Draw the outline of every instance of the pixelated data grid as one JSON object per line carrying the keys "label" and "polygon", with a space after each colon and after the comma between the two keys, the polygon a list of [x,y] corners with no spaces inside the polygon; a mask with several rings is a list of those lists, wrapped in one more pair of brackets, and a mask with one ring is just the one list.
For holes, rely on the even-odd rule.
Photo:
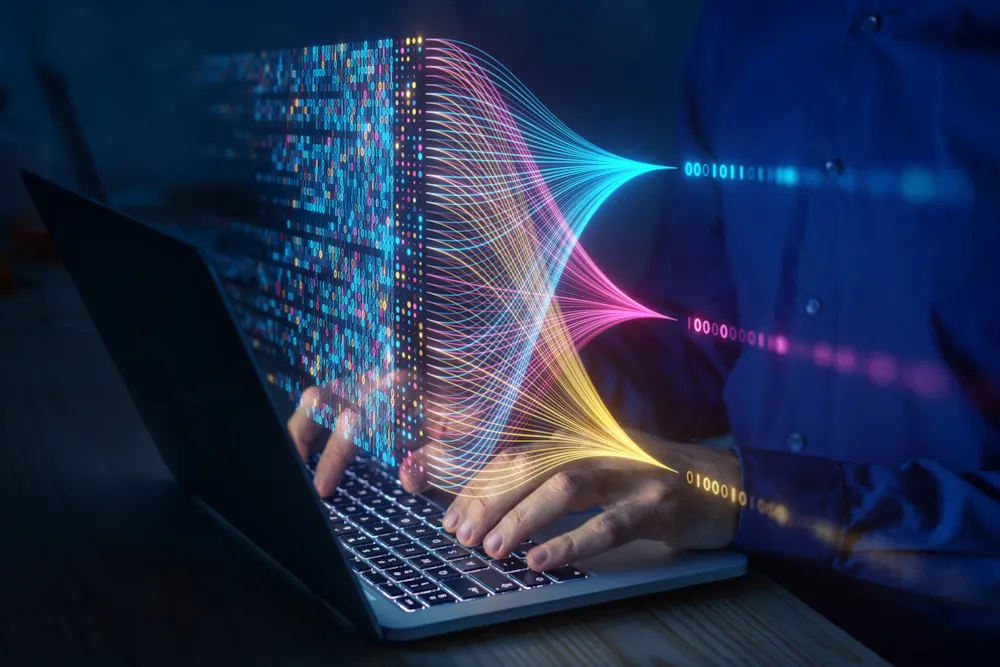
{"label": "pixelated data grid", "polygon": [[[259,208],[249,219],[218,219],[218,226],[247,240],[255,263],[252,281],[225,285],[240,323],[270,383],[297,403],[307,386],[331,386],[335,398],[317,419],[329,427],[341,411],[350,406],[358,412],[354,442],[384,461],[393,462],[400,445],[416,446],[423,436],[423,281],[422,44],[413,38],[211,57],[198,74],[215,130],[201,142],[200,153],[219,177],[252,183]],[[405,370],[405,380],[394,385],[383,380]],[[365,391],[382,380],[389,389]]]}

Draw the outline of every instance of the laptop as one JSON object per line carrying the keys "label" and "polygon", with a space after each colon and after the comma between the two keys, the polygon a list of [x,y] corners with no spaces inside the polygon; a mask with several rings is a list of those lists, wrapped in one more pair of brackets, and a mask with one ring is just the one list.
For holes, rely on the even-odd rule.
{"label": "laptop", "polygon": [[[277,405],[204,252],[186,241],[25,171],[23,180],[69,272],[164,461],[177,481],[312,591],[337,615],[374,640],[404,641],[735,577],[746,572],[746,557],[731,551],[681,554],[653,541],[637,541],[597,557],[544,573],[530,572],[524,558],[531,540],[503,560],[492,559],[481,550],[461,547],[439,525],[448,497],[406,494],[389,464],[362,455],[354,461],[334,497],[319,498],[310,480],[315,462],[300,459],[278,415]],[[595,512],[582,512],[565,517],[534,538],[535,543],[580,525]]]}

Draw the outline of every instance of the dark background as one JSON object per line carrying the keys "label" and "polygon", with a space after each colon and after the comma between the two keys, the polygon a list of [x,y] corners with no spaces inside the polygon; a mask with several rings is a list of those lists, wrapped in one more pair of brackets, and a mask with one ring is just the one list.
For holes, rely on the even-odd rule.
{"label": "dark background", "polygon": [[[2,227],[11,214],[31,207],[15,173],[17,164],[70,183],[73,175],[54,131],[30,64],[41,58],[68,78],[70,92],[104,183],[110,191],[185,179],[185,156],[181,148],[188,119],[182,111],[187,92],[186,78],[201,54],[310,45],[414,34],[459,39],[483,48],[509,67],[542,101],[579,134],[602,147],[630,158],[673,165],[672,131],[681,58],[701,3],[697,0],[399,0],[292,2],[266,0],[38,0],[0,3],[0,86],[8,89],[8,108],[0,113],[0,239],[6,236]],[[662,206],[658,193],[668,175],[659,173],[629,184],[602,208],[585,235],[584,244],[608,273],[627,288],[642,265],[641,254]]]}

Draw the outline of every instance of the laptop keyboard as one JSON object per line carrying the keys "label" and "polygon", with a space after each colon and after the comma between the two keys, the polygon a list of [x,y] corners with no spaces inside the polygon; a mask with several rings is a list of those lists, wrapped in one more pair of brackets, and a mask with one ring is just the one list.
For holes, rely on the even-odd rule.
{"label": "laptop keyboard", "polygon": [[[353,554],[350,565],[362,579],[405,611],[412,611],[585,579],[588,574],[572,566],[559,567],[543,573],[536,573],[528,568],[525,559],[528,550],[535,545],[531,540],[525,541],[506,558],[494,559],[487,555],[481,546],[469,549],[458,544],[441,526],[444,509],[423,495],[406,493],[393,473],[369,458],[359,457],[349,467],[341,484],[334,495],[324,499],[338,540]],[[317,456],[306,463],[311,473],[315,471]]]}

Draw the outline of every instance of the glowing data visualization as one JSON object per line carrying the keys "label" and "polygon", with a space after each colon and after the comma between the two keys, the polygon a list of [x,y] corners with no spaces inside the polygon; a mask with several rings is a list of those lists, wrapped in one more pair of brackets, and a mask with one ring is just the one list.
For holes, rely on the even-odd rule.
{"label": "glowing data visualization", "polygon": [[[409,38],[211,57],[201,67],[199,81],[210,119],[199,149],[214,176],[247,185],[255,200],[257,214],[218,221],[226,230],[248,240],[255,266],[254,280],[226,285],[247,337],[260,356],[269,381],[296,402],[310,385],[330,386],[335,399],[316,418],[328,426],[345,407],[358,411],[357,444],[387,462],[403,442],[417,442],[422,435],[423,276],[424,183],[422,163],[423,115],[415,101],[422,82],[422,39]],[[406,380],[379,391],[366,390],[398,371],[409,371]]]}
{"label": "glowing data visualization", "polygon": [[[250,185],[255,212],[219,219],[219,227],[249,243],[253,275],[225,282],[236,312],[271,384],[296,402],[310,385],[329,386],[335,399],[315,416],[327,427],[348,407],[359,416],[353,430],[356,443],[386,462],[398,462],[401,452],[430,444],[436,456],[424,458],[434,485],[453,492],[499,493],[563,464],[586,457],[612,456],[668,467],[645,454],[613,419],[584,370],[578,350],[602,331],[629,318],[673,319],[642,307],[607,279],[577,240],[601,204],[624,184],[644,174],[673,169],[616,156],[580,137],[559,120],[499,62],[476,48],[455,41],[410,38],[211,57],[199,73],[210,121],[199,147],[214,176]],[[520,453],[527,464],[514,475],[484,467],[499,451]]]}

